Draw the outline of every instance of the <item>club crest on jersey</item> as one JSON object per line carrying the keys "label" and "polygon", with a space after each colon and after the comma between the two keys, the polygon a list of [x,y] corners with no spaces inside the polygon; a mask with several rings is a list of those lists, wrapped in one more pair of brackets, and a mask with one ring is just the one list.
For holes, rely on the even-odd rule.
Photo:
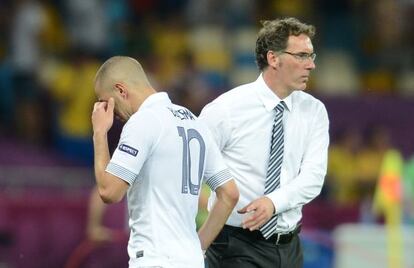
{"label": "club crest on jersey", "polygon": [[118,149],[131,155],[135,157],[136,155],[137,157],[138,151],[138,150],[132,147],[125,144],[120,144],[118,148]]}

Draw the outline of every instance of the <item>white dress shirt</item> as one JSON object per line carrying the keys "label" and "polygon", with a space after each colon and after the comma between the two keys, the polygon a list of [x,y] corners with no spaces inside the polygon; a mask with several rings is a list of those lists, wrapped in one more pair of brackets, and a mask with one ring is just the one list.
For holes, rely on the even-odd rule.
{"label": "white dress shirt", "polygon": [[[237,210],[247,205],[252,201],[264,195],[264,188],[269,158],[272,128],[275,115],[274,107],[281,101],[265,83],[261,74],[258,79],[254,82],[237,87],[223,94],[205,107],[201,113],[200,118],[207,123],[228,167],[235,178],[240,192],[239,201],[227,222],[228,225],[241,227],[243,215],[237,213]],[[280,178],[280,187],[267,195],[273,202],[278,217],[277,232],[287,232],[293,230],[301,219],[302,215],[301,209],[303,205],[309,202],[320,193],[326,172],[327,166],[327,154],[329,142],[329,122],[327,112],[323,103],[312,96],[302,91],[295,91],[283,100],[287,104],[283,116],[284,140],[284,154]],[[215,198],[214,192],[209,201],[209,209]]]}

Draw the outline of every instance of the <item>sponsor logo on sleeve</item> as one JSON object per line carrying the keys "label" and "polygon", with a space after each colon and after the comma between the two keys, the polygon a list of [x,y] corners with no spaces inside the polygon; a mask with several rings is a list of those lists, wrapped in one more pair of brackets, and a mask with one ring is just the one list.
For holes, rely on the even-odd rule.
{"label": "sponsor logo on sleeve", "polygon": [[118,148],[118,149],[135,157],[136,155],[137,157],[138,151],[138,150],[132,147],[125,144],[120,144]]}
{"label": "sponsor logo on sleeve", "polygon": [[136,258],[140,258],[144,256],[144,252],[145,251],[141,250],[137,252],[136,253]]}

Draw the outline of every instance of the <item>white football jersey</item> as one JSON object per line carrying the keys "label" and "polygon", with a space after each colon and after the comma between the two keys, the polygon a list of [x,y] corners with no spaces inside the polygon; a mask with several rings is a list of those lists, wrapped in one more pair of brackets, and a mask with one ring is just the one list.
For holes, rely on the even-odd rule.
{"label": "white football jersey", "polygon": [[199,239],[196,230],[195,218],[198,210],[198,201],[202,183],[202,179],[214,190],[229,180],[231,176],[223,161],[220,153],[204,124],[186,108],[173,104],[166,93],[156,93],[147,98],[136,113],[132,115],[123,128],[119,143],[107,167],[106,171],[126,181],[130,186],[127,192],[130,233],[128,252],[130,259],[129,267],[162,267],[191,268],[204,267],[204,260]]}

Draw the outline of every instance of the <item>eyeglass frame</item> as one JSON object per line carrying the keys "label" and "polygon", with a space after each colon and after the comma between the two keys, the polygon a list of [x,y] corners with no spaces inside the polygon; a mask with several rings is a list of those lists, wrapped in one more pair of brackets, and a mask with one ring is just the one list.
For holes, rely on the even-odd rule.
{"label": "eyeglass frame", "polygon": [[281,54],[283,54],[283,53],[291,55],[297,59],[301,61],[306,61],[304,60],[311,59],[313,61],[315,61],[316,57],[316,53],[315,52],[309,53],[301,52],[297,53],[293,53],[288,51],[281,51]]}

